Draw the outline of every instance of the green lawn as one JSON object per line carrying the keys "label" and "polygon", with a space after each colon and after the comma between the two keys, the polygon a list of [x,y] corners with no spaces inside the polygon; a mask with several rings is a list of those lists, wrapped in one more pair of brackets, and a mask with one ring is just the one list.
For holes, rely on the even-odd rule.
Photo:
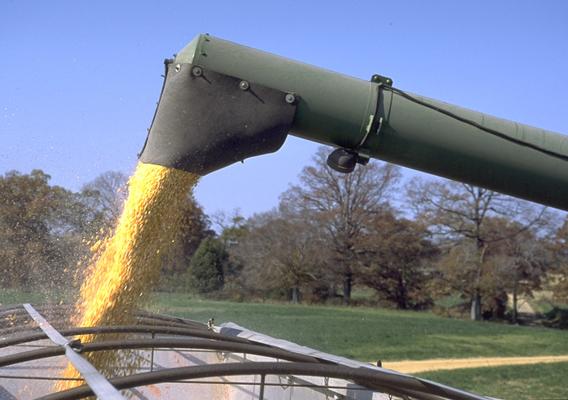
{"label": "green lawn", "polygon": [[0,289],[0,307],[18,304],[27,303],[39,304],[46,303],[58,303],[63,299],[71,298],[67,296],[56,295],[52,293],[37,291],[24,291],[17,289]]}
{"label": "green lawn", "polygon": [[568,363],[545,364],[468,369],[432,372],[417,375],[421,377],[448,385],[498,398],[510,400],[537,400],[568,399],[568,389],[564,381],[568,375]]}
{"label": "green lawn", "polygon": [[554,329],[513,326],[505,324],[485,322],[474,322],[440,317],[424,312],[404,312],[364,307],[357,308],[301,305],[236,303],[194,299],[187,295],[159,293],[151,301],[153,310],[205,322],[213,316],[216,324],[231,321],[260,332],[289,340],[324,351],[360,360],[369,361],[378,359],[387,360],[446,358],[551,355],[568,354],[568,332]]}

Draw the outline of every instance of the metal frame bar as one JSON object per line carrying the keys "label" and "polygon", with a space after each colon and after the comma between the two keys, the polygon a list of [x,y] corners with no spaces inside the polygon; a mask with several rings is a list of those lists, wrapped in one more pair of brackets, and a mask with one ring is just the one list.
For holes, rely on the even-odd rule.
{"label": "metal frame bar", "polygon": [[[36,331],[38,328],[26,322],[30,321],[28,312],[20,305],[15,306],[0,307],[0,336],[3,336],[24,331]],[[168,315],[157,314],[153,314],[143,310],[138,310],[135,315],[136,324],[166,326],[171,326],[183,328],[208,329],[205,325],[197,321]],[[49,313],[48,317],[52,325],[63,323],[68,323],[67,317],[68,313],[72,308],[66,305],[53,305],[45,306],[35,306],[36,311],[42,312],[45,311]],[[3,320],[9,318],[11,323],[7,326],[3,326]]]}
{"label": "metal frame bar", "polygon": [[[224,336],[217,333],[206,330],[202,330],[189,328],[167,327],[162,327],[154,325],[124,325],[122,326],[83,327],[70,328],[68,329],[61,329],[60,333],[65,336],[70,336],[92,334],[132,333],[150,333],[190,336],[211,339],[221,340],[229,342],[242,343],[252,343],[248,340],[236,337]],[[46,339],[47,335],[41,331],[6,339],[0,339],[0,348]]]}
{"label": "metal frame bar", "polygon": [[[311,385],[315,385],[308,380],[303,379],[296,376],[289,375],[284,378],[290,383],[279,386],[292,386]],[[311,389],[322,394],[327,397],[339,395],[337,393],[332,391],[328,384],[320,387],[316,385]],[[246,353],[244,353],[242,357],[236,354],[237,353],[233,353],[228,357],[239,362],[247,362]],[[345,390],[345,387],[335,387],[335,389],[341,388]]]}
{"label": "metal frame bar", "polygon": [[[275,362],[251,362],[247,363],[214,364],[177,368],[143,373],[111,379],[112,385],[121,390],[141,386],[169,382],[176,382],[181,380],[222,376],[255,375],[293,375],[336,378],[354,381],[372,390],[378,390],[398,396],[409,396],[422,400],[439,400],[443,398],[452,398],[458,400],[488,400],[488,398],[469,394],[464,392],[458,393],[451,393],[417,379],[399,379],[400,377],[377,373],[368,369],[325,364],[287,362],[281,363]],[[84,385],[79,387],[38,398],[37,400],[72,400],[85,398],[93,394],[91,389]]]}
{"label": "metal frame bar", "polygon": [[40,314],[29,304],[24,304],[23,306],[29,314],[31,318],[35,321],[48,337],[51,341],[58,345],[58,350],[62,350],[68,360],[83,377],[90,390],[101,400],[126,400],[114,386],[91,364],[84,358],[77,353],[70,345],[70,341],[62,335]]}

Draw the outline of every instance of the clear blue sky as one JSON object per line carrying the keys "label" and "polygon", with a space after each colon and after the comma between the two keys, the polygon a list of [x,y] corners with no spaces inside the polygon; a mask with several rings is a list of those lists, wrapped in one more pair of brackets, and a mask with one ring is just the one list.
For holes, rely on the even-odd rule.
{"label": "clear blue sky", "polygon": [[[281,1],[47,1],[1,0],[0,11],[0,173],[15,169],[26,172],[38,167],[52,175],[54,183],[76,190],[105,170],[132,171],[152,117],[162,82],[163,59],[178,51],[197,34],[203,32],[365,79],[376,73],[393,77],[397,87],[492,114],[568,134],[568,1]],[[262,157],[211,174],[202,180],[196,195],[207,211],[240,207],[246,215],[276,206],[279,194],[293,181],[316,149],[315,144],[291,137],[279,153]]]}

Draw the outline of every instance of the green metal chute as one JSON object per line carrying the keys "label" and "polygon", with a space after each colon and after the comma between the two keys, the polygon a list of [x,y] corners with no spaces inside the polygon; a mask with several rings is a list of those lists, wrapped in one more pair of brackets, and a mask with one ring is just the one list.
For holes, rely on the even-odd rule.
{"label": "green metal chute", "polygon": [[[377,75],[366,81],[347,76],[206,35],[199,35],[172,60],[180,69],[198,67],[203,73],[191,78],[205,82],[190,104],[168,105],[166,110],[160,110],[161,101],[156,114],[168,113],[168,125],[177,119],[177,123],[165,129],[154,121],[140,160],[204,174],[250,156],[276,151],[283,144],[282,131],[287,130],[294,135],[344,149],[341,155],[348,159],[351,153],[359,163],[373,157],[451,179],[476,185],[568,211],[568,137],[563,135],[494,117],[402,91],[392,86],[392,80]],[[220,101],[187,121],[187,110],[197,107],[196,102],[212,95],[233,100],[230,113]],[[200,161],[198,168],[169,162],[164,154],[182,152],[188,161],[196,157],[209,162]],[[207,75],[219,74],[234,80],[227,88],[207,82]],[[179,85],[175,91],[194,90]],[[235,120],[241,133],[230,135],[235,129]],[[226,127],[220,121],[228,121]]]}

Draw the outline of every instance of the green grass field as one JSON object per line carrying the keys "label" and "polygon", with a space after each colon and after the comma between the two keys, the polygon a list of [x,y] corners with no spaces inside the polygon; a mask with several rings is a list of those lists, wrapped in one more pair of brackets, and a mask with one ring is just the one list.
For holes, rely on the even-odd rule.
{"label": "green grass field", "polygon": [[72,297],[70,294],[64,295],[47,292],[37,291],[39,290],[29,291],[24,291],[16,289],[0,289],[0,306],[5,306],[26,303],[40,304],[45,303],[58,303],[62,300],[66,301]]}
{"label": "green grass field", "polygon": [[151,304],[154,310],[204,322],[214,316],[216,324],[231,321],[251,329],[325,351],[364,361],[445,358],[547,355],[568,354],[568,332],[544,328],[524,327],[488,322],[475,322],[439,317],[427,312],[405,312],[363,307],[352,308],[348,307],[308,306],[301,305],[234,303],[193,299],[186,294],[156,294]]}
{"label": "green grass field", "polygon": [[431,380],[467,390],[498,398],[516,400],[563,400],[568,398],[568,389],[565,384],[565,380],[568,375],[568,363],[554,363],[548,364],[468,369],[432,372],[420,374],[418,376]]}

